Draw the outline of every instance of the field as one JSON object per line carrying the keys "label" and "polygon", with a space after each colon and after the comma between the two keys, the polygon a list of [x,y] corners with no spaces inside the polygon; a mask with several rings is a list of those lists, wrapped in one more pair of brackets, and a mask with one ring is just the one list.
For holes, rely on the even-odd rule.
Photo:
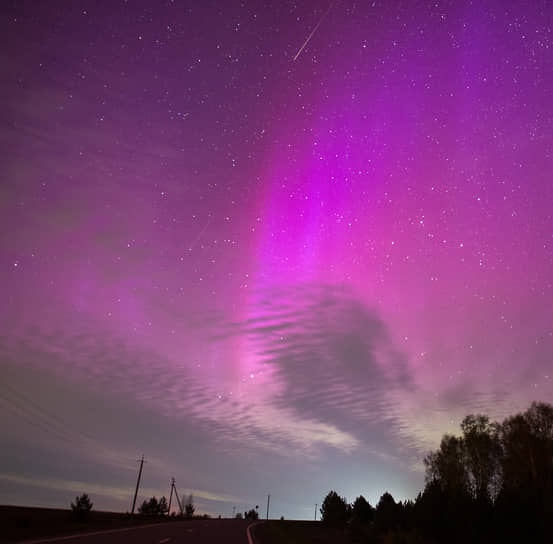
{"label": "field", "polygon": [[105,530],[161,522],[170,522],[171,519],[136,515],[132,517],[128,514],[111,512],[91,511],[87,521],[75,521],[70,510],[11,506],[0,506],[0,544],[79,533]]}
{"label": "field", "polygon": [[350,543],[343,529],[333,529],[325,527],[322,523],[314,521],[270,521],[257,525],[253,530],[253,534],[255,542],[261,544],[346,544]]}

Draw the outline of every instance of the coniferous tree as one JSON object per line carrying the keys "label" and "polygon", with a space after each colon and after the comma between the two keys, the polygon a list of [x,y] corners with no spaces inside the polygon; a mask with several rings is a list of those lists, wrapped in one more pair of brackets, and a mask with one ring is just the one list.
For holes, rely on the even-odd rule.
{"label": "coniferous tree", "polygon": [[186,517],[191,518],[193,515],[195,510],[193,498],[193,495],[190,494],[187,499],[185,505],[184,510],[185,508],[185,513]]}
{"label": "coniferous tree", "polygon": [[362,494],[361,496],[357,497],[352,506],[352,519],[358,522],[363,524],[367,524],[374,520],[374,509],[364,497]]}
{"label": "coniferous tree", "polygon": [[71,508],[74,518],[80,521],[85,521],[89,516],[90,511],[92,510],[93,504],[90,500],[88,494],[84,493],[79,497],[78,495],[75,500],[75,503],[71,502]]}
{"label": "coniferous tree", "polygon": [[328,525],[333,526],[341,526],[347,522],[349,515],[349,506],[345,498],[341,497],[334,491],[330,491],[325,498],[320,509],[321,515],[321,520]]}

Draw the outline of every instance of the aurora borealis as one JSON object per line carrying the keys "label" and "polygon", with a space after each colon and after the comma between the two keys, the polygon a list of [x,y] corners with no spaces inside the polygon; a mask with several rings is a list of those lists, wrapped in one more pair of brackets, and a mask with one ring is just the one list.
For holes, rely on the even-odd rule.
{"label": "aurora borealis", "polygon": [[[422,457],[469,412],[484,412],[496,419],[553,397],[553,6],[548,2],[260,1],[117,1],[109,2],[4,2],[1,9],[2,102],[0,188],[0,333],[2,461],[0,502],[65,507],[76,493],[89,492],[98,508],[129,510],[140,454],[146,454],[142,496],[168,494],[172,475],[181,491],[195,494],[198,511],[224,515],[262,503],[270,492],[273,515],[311,519],[314,506],[333,487],[351,499],[362,493],[373,503],[387,489],[398,499],[411,498],[423,487]],[[301,54],[296,53],[321,20]]]}

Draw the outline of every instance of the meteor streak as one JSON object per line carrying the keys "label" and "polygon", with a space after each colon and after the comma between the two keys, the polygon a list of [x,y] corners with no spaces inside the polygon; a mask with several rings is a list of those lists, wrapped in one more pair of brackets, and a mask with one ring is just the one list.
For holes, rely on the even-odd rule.
{"label": "meteor streak", "polygon": [[334,4],[335,0],[330,3],[330,4],[327,9],[322,16],[317,24],[311,32],[296,54],[293,59],[295,62],[303,50],[307,45],[321,24]]}

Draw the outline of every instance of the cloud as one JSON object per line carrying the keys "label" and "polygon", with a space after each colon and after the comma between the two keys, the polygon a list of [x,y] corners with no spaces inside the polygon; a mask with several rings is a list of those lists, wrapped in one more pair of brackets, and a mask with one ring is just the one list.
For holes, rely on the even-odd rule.
{"label": "cloud", "polygon": [[155,350],[139,344],[132,345],[117,335],[83,319],[70,331],[44,325],[31,329],[15,327],[14,331],[3,338],[6,362],[34,366],[72,383],[74,388],[84,388],[99,395],[116,395],[149,410],[180,421],[190,430],[195,427],[206,431],[217,441],[248,445],[252,449],[268,448],[277,449],[284,453],[298,449],[308,451],[319,443],[349,451],[358,444],[350,434],[319,418],[302,416],[293,410],[274,402],[273,393],[281,386],[277,383],[265,384],[249,379],[243,383],[241,379],[229,381],[200,368],[171,359],[161,350]]}
{"label": "cloud", "polygon": [[[99,495],[122,501],[128,501],[129,495],[129,486],[119,486],[99,484],[90,482],[43,477],[32,477],[0,473],[0,480],[10,483],[25,486],[38,487],[63,491],[70,491],[74,493],[82,493],[84,489],[90,495]],[[183,489],[182,494],[187,495],[191,494],[195,497],[211,501],[225,502],[232,503],[240,502],[241,499],[228,494],[209,491],[201,489]],[[157,488],[150,488],[140,487],[140,496],[159,496],[165,492]]]}
{"label": "cloud", "polygon": [[[279,384],[272,392],[271,404],[278,409],[293,410],[297,421],[308,418],[336,428],[354,438],[356,447],[366,447],[367,442],[388,441],[389,447],[401,425],[397,410],[391,406],[394,391],[405,392],[415,388],[405,358],[393,345],[388,329],[376,311],[369,308],[346,286],[304,284],[269,289],[258,292],[254,299],[249,317],[242,323],[235,323],[219,335],[246,338],[249,358],[255,361],[250,370],[255,374],[270,376],[269,384]],[[374,452],[381,454],[387,449],[385,445]]]}
{"label": "cloud", "polygon": [[[124,337],[119,331],[106,329],[105,322],[68,318],[72,329],[59,329],[54,322],[29,327],[14,325],[0,343],[6,356],[21,364],[33,365],[97,394],[121,398],[155,414],[176,420],[185,434],[200,432],[216,442],[218,451],[241,451],[246,443],[248,451],[268,450],[281,456],[322,456],[326,448],[349,454],[358,451],[410,465],[438,443],[443,432],[457,432],[462,417],[473,410],[506,416],[513,401],[501,402],[503,388],[475,387],[474,382],[458,382],[437,389],[421,383],[407,356],[394,345],[392,332],[377,311],[367,306],[348,286],[302,284],[261,289],[252,296],[244,320],[230,322],[219,315],[189,323],[189,337],[195,337],[196,346],[173,350],[136,335]],[[115,456],[106,450],[105,459]]]}

